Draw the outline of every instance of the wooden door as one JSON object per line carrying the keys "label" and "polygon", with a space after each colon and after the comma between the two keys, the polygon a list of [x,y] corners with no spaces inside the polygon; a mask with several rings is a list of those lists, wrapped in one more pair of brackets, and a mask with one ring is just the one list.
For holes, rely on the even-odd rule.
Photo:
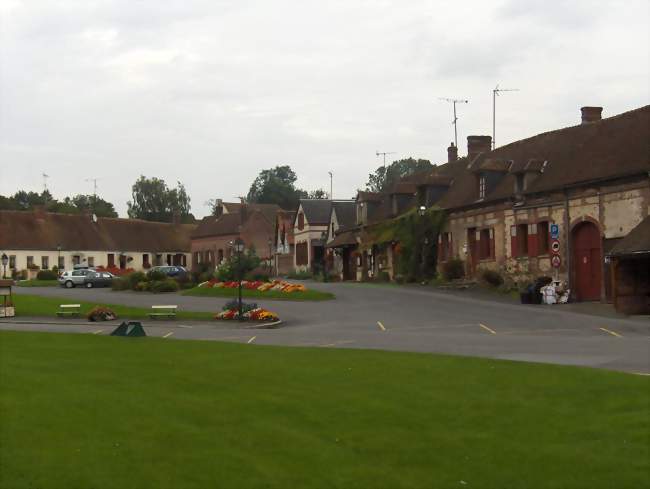
{"label": "wooden door", "polygon": [[573,285],[577,300],[582,301],[592,301],[599,300],[601,296],[602,278],[602,249],[600,233],[596,225],[590,222],[584,222],[575,227],[572,234],[573,256],[572,266],[573,274]]}

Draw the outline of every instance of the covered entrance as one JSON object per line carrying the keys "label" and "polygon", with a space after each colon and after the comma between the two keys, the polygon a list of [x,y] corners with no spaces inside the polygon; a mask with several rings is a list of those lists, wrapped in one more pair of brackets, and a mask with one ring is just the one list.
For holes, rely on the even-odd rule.
{"label": "covered entrance", "polygon": [[602,241],[599,229],[593,222],[585,221],[575,226],[572,231],[572,245],[573,249],[571,266],[572,280],[575,296],[578,301],[593,301],[600,300],[601,296],[602,278],[602,264],[603,260],[602,251]]}

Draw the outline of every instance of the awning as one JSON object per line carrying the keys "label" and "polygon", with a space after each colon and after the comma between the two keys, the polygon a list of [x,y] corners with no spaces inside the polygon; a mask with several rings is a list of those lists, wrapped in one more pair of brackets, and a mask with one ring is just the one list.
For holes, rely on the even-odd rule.
{"label": "awning", "polygon": [[358,244],[357,239],[357,232],[353,231],[345,231],[335,236],[335,237],[331,242],[327,244],[327,248],[334,248],[348,246],[353,246]]}
{"label": "awning", "polygon": [[639,224],[624,238],[613,247],[608,254],[608,256],[636,256],[650,254],[650,216],[648,216]]}

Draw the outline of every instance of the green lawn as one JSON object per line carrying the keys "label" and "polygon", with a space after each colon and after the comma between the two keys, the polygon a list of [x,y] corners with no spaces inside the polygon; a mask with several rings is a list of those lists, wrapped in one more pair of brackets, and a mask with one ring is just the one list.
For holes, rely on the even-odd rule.
{"label": "green lawn", "polygon": [[[83,316],[94,307],[100,305],[108,307],[116,313],[119,318],[130,319],[142,319],[147,318],[147,314],[151,312],[152,309],[132,307],[121,305],[96,303],[79,301],[74,299],[66,298],[45,297],[33,295],[15,294],[12,299],[16,309],[16,316],[40,316],[54,318],[61,304],[81,304],[80,310]],[[205,320],[212,319],[216,312],[201,312],[185,311],[179,310],[176,318],[188,320]]]}
{"label": "green lawn", "polygon": [[[299,291],[288,293],[272,290],[264,292],[253,290],[242,289],[242,297],[248,298],[277,300],[298,301],[315,301],[330,300],[335,298],[334,294],[311,289],[309,289],[304,292]],[[209,297],[217,297],[236,298],[238,294],[238,289],[222,288],[196,287],[182,292],[182,295]]]}
{"label": "green lawn", "polygon": [[21,287],[52,287],[59,286],[58,280],[43,280],[33,279],[31,280],[25,280],[16,282],[16,286]]}
{"label": "green lawn", "polygon": [[16,489],[104,488],[461,488],[590,488],[640,488],[650,486],[650,378],[601,370],[456,357],[360,350],[272,347],[227,343],[46,333],[0,332],[0,487]]}

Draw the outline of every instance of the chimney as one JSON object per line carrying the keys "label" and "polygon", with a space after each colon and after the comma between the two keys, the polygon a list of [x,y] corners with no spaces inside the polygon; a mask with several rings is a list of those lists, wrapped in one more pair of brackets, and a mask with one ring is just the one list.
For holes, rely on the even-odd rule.
{"label": "chimney", "polygon": [[602,119],[602,112],[603,108],[601,107],[590,106],[586,106],[581,108],[582,124],[587,124],[599,121]]}
{"label": "chimney", "polygon": [[214,214],[216,217],[220,217],[224,213],[223,200],[221,199],[216,199],[215,202]]}
{"label": "chimney", "polygon": [[448,162],[451,163],[457,161],[458,157],[458,148],[454,145],[453,141],[447,149],[448,155]]}
{"label": "chimney", "polygon": [[487,152],[491,151],[491,144],[492,140],[491,136],[479,136],[473,135],[467,137],[468,158],[470,162],[480,153]]}

